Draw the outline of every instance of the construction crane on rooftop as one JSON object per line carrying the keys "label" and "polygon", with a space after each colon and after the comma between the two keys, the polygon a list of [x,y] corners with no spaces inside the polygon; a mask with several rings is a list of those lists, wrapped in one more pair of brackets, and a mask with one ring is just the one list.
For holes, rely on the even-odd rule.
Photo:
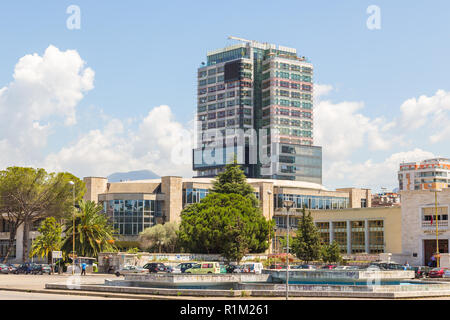
{"label": "construction crane on rooftop", "polygon": [[259,42],[254,40],[250,40],[238,37],[232,36],[228,36],[228,39],[235,40],[248,43],[253,43],[251,44],[257,43],[261,43]]}

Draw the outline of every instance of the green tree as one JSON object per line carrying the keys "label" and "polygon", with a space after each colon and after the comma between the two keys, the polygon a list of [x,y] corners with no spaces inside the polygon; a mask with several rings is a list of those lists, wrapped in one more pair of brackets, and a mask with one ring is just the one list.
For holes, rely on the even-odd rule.
{"label": "green tree", "polygon": [[51,264],[52,262],[52,251],[56,251],[60,249],[61,243],[62,226],[59,224],[54,217],[49,217],[44,220],[38,230],[40,234],[33,240],[32,246],[30,252],[30,257],[37,256],[43,257],[47,257],[48,263]]}
{"label": "green tree", "polygon": [[320,258],[321,250],[321,241],[319,232],[313,221],[310,211],[307,215],[304,207],[302,211],[302,216],[299,220],[297,231],[295,236],[293,239],[292,250],[295,255],[301,260],[307,263],[314,260],[318,260]]}
{"label": "green tree", "polygon": [[268,247],[268,241],[269,223],[262,214],[259,208],[254,206],[251,198],[236,194],[211,193],[200,202],[186,207],[181,214],[181,221],[179,233],[179,238],[180,244],[186,251],[196,253],[210,253],[221,254],[227,259],[232,259],[239,262],[246,253],[260,253],[265,251]]}
{"label": "green tree", "polygon": [[[279,239],[280,243],[280,247],[282,252],[286,250],[287,242],[287,236],[280,236]],[[290,253],[292,253],[293,238],[291,234],[289,236],[289,241]]]}
{"label": "green tree", "polygon": [[[79,212],[76,213],[75,218],[75,251],[78,256],[91,257],[97,257],[99,252],[106,251],[116,251],[117,249],[114,244],[115,240],[114,237],[115,231],[107,216],[103,212],[103,207],[100,205],[92,201],[82,201],[79,202]],[[72,252],[73,246],[73,222],[68,220],[65,232],[65,237],[62,245],[62,249],[66,254]]]}
{"label": "green tree", "polygon": [[139,248],[135,247],[133,248],[131,248],[127,250],[127,253],[136,254],[139,252]]}
{"label": "green tree", "polygon": [[339,244],[335,241],[334,241],[330,244],[324,244],[322,247],[321,254],[322,260],[326,263],[334,263],[332,262],[338,263],[342,261],[342,256],[340,250]]}
{"label": "green tree", "polygon": [[23,256],[25,261],[28,261],[29,255],[29,232],[31,227],[34,222],[50,216],[57,218],[62,218],[72,212],[73,208],[73,199],[72,186],[68,183],[72,180],[75,184],[75,195],[76,199],[80,199],[83,195],[85,191],[85,186],[83,182],[69,173],[47,173],[44,169],[40,169],[16,167],[10,167],[0,172],[0,212],[5,213],[11,227],[10,239],[8,253],[5,260],[7,260],[11,251],[17,229],[21,225],[23,225]]}
{"label": "green tree", "polygon": [[168,252],[174,252],[176,247],[177,242],[177,238],[178,224],[174,222],[168,222],[164,224],[158,224],[151,227],[147,228],[140,233],[139,238],[140,247],[147,250],[155,250],[157,247],[159,254],[163,251]]}
{"label": "green tree", "polygon": [[253,205],[256,206],[258,205],[258,201],[254,194],[254,189],[251,185],[247,183],[245,174],[237,163],[236,156],[232,164],[227,164],[224,171],[218,174],[218,175],[213,183],[212,193],[229,194],[238,194],[244,197],[251,199]]}

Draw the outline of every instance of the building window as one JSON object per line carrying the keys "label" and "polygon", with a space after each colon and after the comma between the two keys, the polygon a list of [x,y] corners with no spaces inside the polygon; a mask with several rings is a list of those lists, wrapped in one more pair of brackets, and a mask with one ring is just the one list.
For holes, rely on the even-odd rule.
{"label": "building window", "polygon": [[209,194],[209,190],[207,189],[193,189],[189,188],[183,190],[183,204],[185,205],[187,204],[198,203]]}
{"label": "building window", "polygon": [[351,224],[351,252],[354,253],[364,253],[365,251],[365,228],[364,221],[352,221]]}
{"label": "building window", "polygon": [[384,221],[382,220],[376,220],[374,221],[368,221],[369,233],[369,253],[373,254],[382,253],[384,252]]}
{"label": "building window", "polygon": [[329,244],[330,242],[330,241],[329,222],[320,222],[316,223],[316,227],[317,227],[320,234],[320,236],[322,244]]}
{"label": "building window", "polygon": [[333,223],[334,235],[334,239],[338,244],[340,248],[341,252],[346,253],[347,251],[347,225],[345,221],[340,221],[342,222],[331,222]]}
{"label": "building window", "polygon": [[[5,240],[4,239],[0,240],[0,258],[6,257],[7,252],[8,250],[9,240]],[[16,240],[14,240],[13,245],[9,258],[15,258],[16,256]]]}
{"label": "building window", "polygon": [[154,225],[156,223],[154,218],[163,216],[161,201],[153,200],[111,200],[106,203],[106,214],[112,218],[113,226],[117,230],[119,235],[137,235],[145,229]]}
{"label": "building window", "polygon": [[366,208],[367,206],[367,199],[361,199],[361,208]]}

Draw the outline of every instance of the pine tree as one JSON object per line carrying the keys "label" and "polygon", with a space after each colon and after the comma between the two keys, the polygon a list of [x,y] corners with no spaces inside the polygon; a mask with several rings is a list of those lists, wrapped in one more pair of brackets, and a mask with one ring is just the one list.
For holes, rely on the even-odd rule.
{"label": "pine tree", "polygon": [[326,263],[334,263],[332,262],[338,263],[342,261],[342,256],[340,250],[339,244],[335,241],[334,241],[330,244],[326,244],[322,246],[322,260]]}
{"label": "pine tree", "polygon": [[257,206],[258,202],[254,194],[254,189],[248,182],[247,184],[247,179],[243,171],[237,163],[236,156],[231,164],[227,164],[224,171],[218,174],[218,175],[213,183],[212,193],[231,194],[238,194],[247,198],[251,199],[254,206]]}
{"label": "pine tree", "polygon": [[258,201],[254,194],[254,188],[247,183],[245,175],[235,159],[233,163],[226,166],[225,171],[218,175],[209,195],[200,202],[188,206],[182,211],[180,228],[178,232],[179,245],[186,251],[197,253],[219,253],[229,261],[240,261],[246,253],[262,253],[268,248],[268,234],[273,228],[273,221],[267,221],[258,206]]}
{"label": "pine tree", "polygon": [[321,241],[319,232],[313,221],[310,211],[307,215],[304,207],[302,211],[302,216],[299,221],[296,235],[293,239],[292,250],[295,255],[301,260],[307,263],[314,260],[318,260],[321,255]]}

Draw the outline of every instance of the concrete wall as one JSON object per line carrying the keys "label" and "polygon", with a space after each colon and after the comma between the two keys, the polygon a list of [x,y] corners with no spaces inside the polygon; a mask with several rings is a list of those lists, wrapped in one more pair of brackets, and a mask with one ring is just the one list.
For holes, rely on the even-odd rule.
{"label": "concrete wall", "polygon": [[84,200],[98,202],[98,198],[99,194],[105,193],[107,190],[107,178],[95,177],[87,177],[82,180],[85,182],[87,190],[84,196]]}
{"label": "concrete wall", "polygon": [[372,196],[371,195],[371,190],[369,189],[347,188],[339,188],[335,190],[338,191],[347,192],[349,195],[349,207],[352,208],[361,208],[361,199],[366,199],[367,208],[372,206],[371,201]]}
{"label": "concrete wall", "polygon": [[182,210],[183,206],[182,199],[182,177],[161,177],[161,190],[165,197],[164,206],[164,210],[166,217],[166,221],[175,222],[181,222],[180,214]]}

